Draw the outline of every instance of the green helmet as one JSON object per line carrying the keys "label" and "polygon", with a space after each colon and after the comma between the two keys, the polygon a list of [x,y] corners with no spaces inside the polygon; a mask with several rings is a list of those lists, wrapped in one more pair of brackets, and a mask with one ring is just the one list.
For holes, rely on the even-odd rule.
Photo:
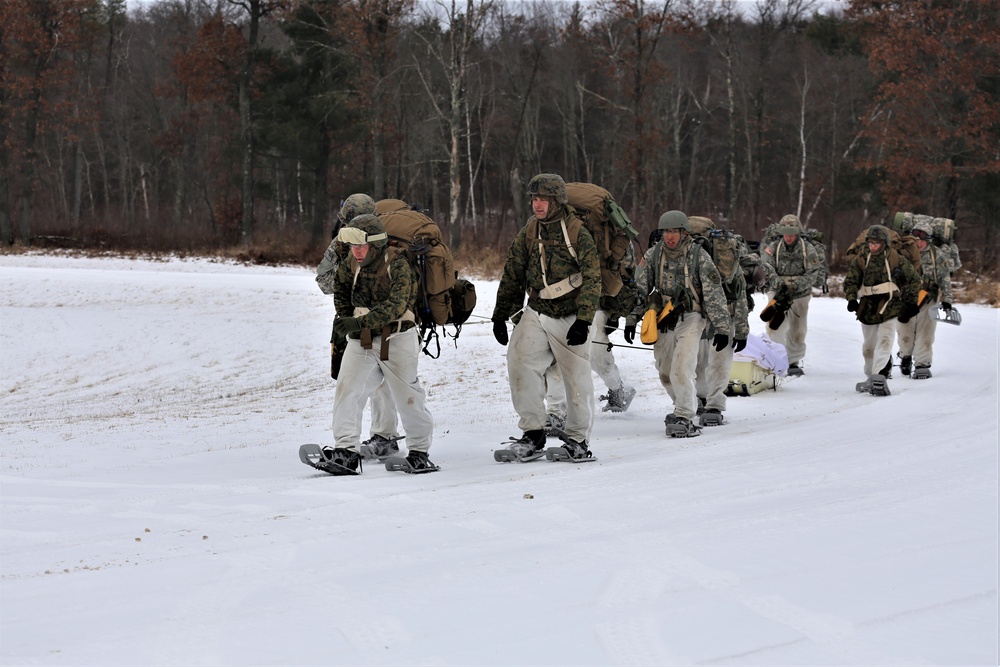
{"label": "green helmet", "polygon": [[783,235],[800,235],[802,232],[802,227],[800,219],[795,215],[789,214],[784,216],[778,223],[777,232]]}
{"label": "green helmet", "polygon": [[362,214],[351,219],[349,223],[340,230],[338,238],[341,242],[352,245],[362,245],[366,243],[378,248],[387,246],[388,237],[383,224],[377,216],[372,214]]}
{"label": "green helmet", "polygon": [[532,178],[528,185],[527,190],[529,197],[540,196],[550,197],[560,204],[564,205],[568,203],[568,198],[566,184],[563,178],[557,174],[545,173],[541,173]]}
{"label": "green helmet", "polygon": [[337,217],[339,221],[343,224],[348,222],[359,215],[375,213],[375,202],[372,197],[361,193],[350,195],[343,203]]}
{"label": "green helmet", "polygon": [[872,225],[868,230],[865,238],[866,242],[873,241],[877,241],[885,245],[889,243],[890,239],[889,229],[882,225]]}
{"label": "green helmet", "polygon": [[686,214],[678,210],[670,210],[660,216],[658,226],[658,230],[666,230],[681,229],[689,233],[691,229],[690,222]]}

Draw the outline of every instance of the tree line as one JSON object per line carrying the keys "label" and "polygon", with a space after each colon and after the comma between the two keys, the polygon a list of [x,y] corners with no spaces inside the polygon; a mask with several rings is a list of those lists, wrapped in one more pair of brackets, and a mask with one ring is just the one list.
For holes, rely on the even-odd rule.
{"label": "tree line", "polygon": [[861,229],[904,210],[957,219],[964,262],[978,269],[995,267],[1000,198],[1000,0],[851,0],[843,13],[811,0],[597,0],[586,2],[484,0],[151,0],[130,9],[124,0],[4,0],[0,10],[0,242],[35,246],[55,237],[85,245],[105,243],[160,249],[287,246],[311,252],[325,244],[340,201],[356,191],[428,208],[457,251],[505,247],[529,215],[525,185],[539,171],[609,188],[644,235],[670,207],[708,217],[754,241],[766,225],[791,212],[823,233],[835,260]]}

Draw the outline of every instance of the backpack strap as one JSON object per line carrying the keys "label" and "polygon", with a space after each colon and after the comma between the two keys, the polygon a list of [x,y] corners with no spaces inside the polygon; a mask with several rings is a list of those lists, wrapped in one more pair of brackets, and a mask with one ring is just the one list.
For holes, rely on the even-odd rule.
{"label": "backpack strap", "polygon": [[[888,252],[886,250],[884,260],[887,274],[890,278],[889,281],[870,286],[861,285],[858,290],[858,295],[859,299],[864,297],[884,294],[888,294],[889,298],[883,303],[878,312],[881,315],[886,309],[889,303],[896,294],[901,294],[901,290],[891,279],[892,273],[889,260]],[[866,271],[871,260],[871,254],[868,252],[865,262]]]}
{"label": "backpack strap", "polygon": [[[580,287],[583,283],[582,273],[578,272],[552,285],[547,282],[545,245],[560,245],[559,241],[550,241],[541,239],[538,233],[538,218],[532,217],[527,226],[525,238],[530,252],[530,243],[537,243],[539,250],[542,280],[545,287],[537,293],[531,289],[532,295],[545,299],[557,298]],[[566,217],[559,219],[564,242],[570,255],[579,263],[575,247],[579,235],[579,231],[583,223],[580,219],[574,216],[568,229],[566,223]]]}

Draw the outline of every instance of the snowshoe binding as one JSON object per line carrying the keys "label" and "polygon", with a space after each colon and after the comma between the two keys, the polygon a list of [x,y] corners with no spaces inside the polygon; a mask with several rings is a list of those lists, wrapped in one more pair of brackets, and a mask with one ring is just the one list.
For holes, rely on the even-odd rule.
{"label": "snowshoe binding", "polygon": [[791,363],[787,371],[787,375],[790,377],[798,377],[804,375],[804,371],[799,365],[798,363]]}
{"label": "snowshoe binding", "polygon": [[636,394],[636,390],[632,387],[627,387],[623,385],[619,389],[609,390],[607,395],[600,396],[598,400],[608,401],[602,408],[602,412],[610,411],[616,413],[626,412]]}
{"label": "snowshoe binding", "polygon": [[707,426],[709,427],[722,425],[726,423],[726,422],[720,409],[714,408],[706,408],[704,412],[700,415],[699,422],[700,426],[704,427]]}
{"label": "snowshoe binding", "polygon": [[878,374],[884,377],[884,379],[892,379],[892,371],[893,365],[891,357],[886,363],[884,367],[880,370]]}
{"label": "snowshoe binding", "polygon": [[367,441],[362,443],[359,450],[361,456],[365,461],[369,461],[377,459],[381,462],[392,456],[397,456],[399,452],[398,440],[403,440],[404,436],[397,436],[390,438],[375,434]]}
{"label": "snowshoe binding", "polygon": [[411,474],[419,474],[433,472],[440,470],[440,467],[432,463],[425,452],[411,450],[406,457],[389,457],[383,462],[387,471],[399,471]]}
{"label": "snowshoe binding", "polygon": [[696,437],[701,435],[701,427],[694,425],[691,420],[684,417],[680,417],[670,414],[665,418],[666,431],[666,435],[677,438],[682,437]]}
{"label": "snowshoe binding", "polygon": [[545,456],[549,461],[558,462],[590,462],[596,460],[590,452],[586,441],[578,441],[566,438],[561,446],[548,448],[545,452]]}
{"label": "snowshoe binding", "polygon": [[872,375],[865,381],[856,384],[856,391],[860,393],[868,393],[875,396],[885,396],[891,393],[886,382],[887,378],[881,374]]}
{"label": "snowshoe binding", "polygon": [[329,447],[321,447],[316,444],[305,444],[300,447],[299,455],[302,462],[314,468],[335,476],[348,475],[358,475],[362,473],[361,459],[358,453],[348,449]]}
{"label": "snowshoe binding", "polygon": [[511,437],[505,448],[494,451],[494,459],[498,462],[528,462],[536,460],[545,455],[546,432],[542,430],[527,431],[519,438]]}
{"label": "snowshoe binding", "polygon": [[928,379],[932,377],[932,374],[929,366],[918,366],[913,369],[912,379]]}
{"label": "snowshoe binding", "polygon": [[872,376],[871,383],[871,394],[875,396],[887,396],[891,394],[887,382],[886,383],[887,377],[881,374]]}

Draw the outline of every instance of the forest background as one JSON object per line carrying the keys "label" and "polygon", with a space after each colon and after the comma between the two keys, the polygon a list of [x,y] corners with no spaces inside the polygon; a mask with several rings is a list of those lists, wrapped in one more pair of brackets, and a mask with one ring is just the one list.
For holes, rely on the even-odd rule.
{"label": "forest background", "polygon": [[503,0],[148,0],[129,7],[124,0],[3,0],[0,8],[0,253],[56,246],[93,250],[229,255],[256,262],[319,261],[343,197],[359,191],[428,208],[457,252],[459,265],[494,275],[512,238],[528,216],[526,182],[540,171],[606,186],[624,207],[645,239],[662,212],[673,207],[708,218],[755,241],[766,225],[791,212],[824,234],[833,267],[860,230],[904,210],[957,219],[964,271],[996,277],[1000,194],[1000,0],[848,0],[844,10],[814,0],[517,2]]}

